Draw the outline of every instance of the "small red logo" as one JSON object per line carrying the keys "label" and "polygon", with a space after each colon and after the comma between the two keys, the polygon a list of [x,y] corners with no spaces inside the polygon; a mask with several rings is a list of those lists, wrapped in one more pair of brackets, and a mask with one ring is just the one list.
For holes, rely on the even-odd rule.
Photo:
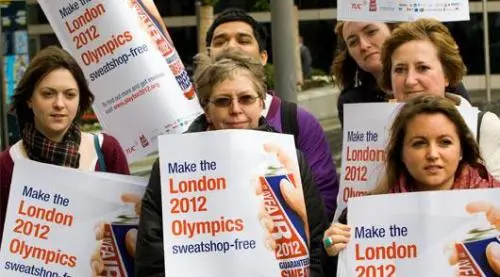
{"label": "small red logo", "polygon": [[146,138],[144,134],[141,134],[140,137],[141,146],[144,148],[148,146],[149,146],[149,142],[147,138]]}
{"label": "small red logo", "polygon": [[136,151],[136,147],[135,146],[131,146],[131,147],[125,149],[126,154],[131,154],[135,152]]}

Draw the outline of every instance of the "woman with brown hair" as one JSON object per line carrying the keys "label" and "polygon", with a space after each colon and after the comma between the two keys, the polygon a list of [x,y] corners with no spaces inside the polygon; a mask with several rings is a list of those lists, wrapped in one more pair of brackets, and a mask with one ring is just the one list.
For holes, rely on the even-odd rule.
{"label": "woman with brown hair", "polygon": [[[381,59],[382,47],[385,41],[390,37],[392,32],[399,24],[393,23],[367,22],[339,21],[334,29],[337,36],[337,47],[332,66],[332,71],[335,77],[341,92],[338,99],[337,106],[340,121],[343,126],[343,105],[347,103],[384,102],[393,97],[391,92],[380,87],[378,83],[382,75],[382,63]],[[446,89],[449,91],[458,94],[469,100],[469,95],[461,83],[458,83],[455,87],[451,86]]]}
{"label": "woman with brown hair", "polygon": [[44,163],[74,168],[87,171],[104,171],[123,174],[129,174],[128,162],[121,146],[115,138],[106,134],[96,135],[80,131],[78,123],[81,116],[92,104],[94,97],[88,86],[83,72],[75,60],[64,50],[53,45],[38,52],[31,62],[16,89],[13,100],[12,109],[16,115],[22,135],[22,139],[0,154],[0,235],[2,234],[3,224],[7,207],[13,170],[15,162],[20,159],[28,159]]}
{"label": "woman with brown hair", "polygon": [[[485,188],[500,188],[500,182],[489,173],[484,165],[478,146],[470,130],[452,101],[443,97],[432,95],[422,95],[411,99],[402,107],[392,124],[386,151],[387,155],[383,180],[371,194],[399,193],[406,192]],[[333,223],[325,233],[324,238],[325,249],[329,255],[334,256],[345,248],[350,239],[350,226],[340,223]]]}

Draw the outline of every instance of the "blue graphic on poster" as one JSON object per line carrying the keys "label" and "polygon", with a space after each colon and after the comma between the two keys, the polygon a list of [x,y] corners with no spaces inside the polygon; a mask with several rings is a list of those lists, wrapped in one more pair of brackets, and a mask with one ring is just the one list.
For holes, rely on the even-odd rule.
{"label": "blue graphic on poster", "polygon": [[28,54],[28,34],[26,30],[19,30],[14,32],[14,52],[17,54]]}
{"label": "blue graphic on poster", "polygon": [[15,88],[17,84],[24,74],[29,61],[29,55],[8,55],[4,57],[4,85],[7,97],[7,104],[10,104]]}
{"label": "blue graphic on poster", "polygon": [[6,99],[6,103],[10,104],[17,84],[24,74],[29,61],[28,50],[28,37],[26,21],[26,2],[5,2],[0,4],[1,12],[2,36],[4,63],[4,78],[3,83]]}

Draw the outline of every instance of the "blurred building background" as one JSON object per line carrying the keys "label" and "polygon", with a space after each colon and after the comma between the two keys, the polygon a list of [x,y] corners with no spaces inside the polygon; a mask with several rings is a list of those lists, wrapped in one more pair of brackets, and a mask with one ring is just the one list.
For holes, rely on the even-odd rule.
{"label": "blurred building background", "polygon": [[[299,10],[299,32],[304,38],[305,44],[310,48],[313,58],[313,67],[328,73],[331,63],[336,43],[336,39],[333,31],[336,21],[336,0],[296,0],[295,3]],[[470,0],[471,21],[446,23],[458,43],[463,57],[468,69],[468,75],[464,81],[467,88],[471,90],[485,89],[484,75],[485,71],[483,32],[483,13],[481,0]],[[155,2],[167,25],[178,52],[187,66],[191,65],[192,57],[196,54],[198,45],[197,38],[195,0],[156,0]],[[35,0],[27,0],[29,47],[29,52],[31,56],[38,50],[49,45],[58,44],[58,40],[39,6]],[[491,81],[492,89],[500,89],[500,0],[488,0],[488,8],[490,51],[490,60],[492,77]],[[214,9],[215,14],[229,7],[237,7],[247,10],[265,26],[271,36],[270,12],[259,12],[266,7],[266,0],[219,0]],[[269,50],[272,56],[270,36],[269,37]]]}

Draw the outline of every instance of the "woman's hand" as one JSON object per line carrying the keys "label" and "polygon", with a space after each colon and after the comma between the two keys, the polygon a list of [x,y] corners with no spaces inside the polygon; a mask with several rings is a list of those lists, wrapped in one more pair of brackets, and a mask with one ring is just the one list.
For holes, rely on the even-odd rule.
{"label": "woman's hand", "polygon": [[[104,262],[101,255],[101,243],[104,238],[105,234],[105,225],[108,223],[101,221],[95,225],[94,229],[96,240],[98,243],[91,256],[90,263],[92,271],[94,277],[99,276],[103,273],[104,269]],[[137,228],[132,228],[126,233],[124,242],[128,253],[131,257],[135,257],[137,236]],[[140,216],[142,197],[141,195],[130,193],[124,193],[121,197],[122,202],[126,204],[133,204],[135,213],[138,216]]]}
{"label": "woman's hand", "polygon": [[279,161],[284,167],[287,171],[292,173],[294,177],[294,185],[289,181],[285,179],[281,180],[280,185],[280,190],[285,201],[291,209],[295,211],[302,220],[306,229],[306,233],[309,240],[309,232],[306,207],[305,202],[299,170],[294,165],[293,161],[284,150],[280,147],[276,145],[270,144],[264,144],[264,150],[269,153],[272,153],[276,155]]}
{"label": "woman's hand", "polygon": [[[491,203],[480,201],[468,203],[465,208],[467,212],[472,214],[479,213],[484,213],[488,222],[498,230],[500,230],[500,208],[493,206]],[[496,274],[500,275],[500,243],[496,242],[490,242],[485,249],[485,253],[488,263],[492,269]],[[453,244],[445,250],[447,251],[449,258],[449,265],[456,265],[459,263],[459,259],[457,251]]]}
{"label": "woman's hand", "polygon": [[[466,205],[466,211],[472,214],[477,213],[484,213],[488,221],[498,230],[500,230],[500,208],[493,206],[491,203],[479,201],[477,202],[473,202]],[[485,253],[489,264],[495,273],[500,275],[500,244],[497,242],[490,242],[486,248]]]}
{"label": "woman's hand", "polygon": [[[294,211],[295,211],[303,223],[307,239],[309,242],[309,231],[306,208],[305,203],[302,186],[300,179],[300,174],[292,159],[289,156],[281,147],[271,144],[264,144],[264,151],[276,155],[278,160],[288,172],[293,173],[293,183],[285,179],[280,181],[280,190],[284,200],[289,207]],[[270,250],[275,250],[276,246],[276,237],[273,237],[273,230],[275,229],[275,225],[264,204],[262,202],[258,215],[259,220],[266,231],[265,246]],[[253,180],[256,188],[256,195],[262,195],[264,189],[258,180]],[[274,236],[278,236],[275,233]]]}
{"label": "woman's hand", "polygon": [[474,202],[467,204],[465,208],[467,212],[473,214],[482,212],[485,214],[486,218],[490,223],[492,225],[498,230],[500,230],[500,208],[494,206],[490,203],[478,201],[479,202]]}
{"label": "woman's hand", "polygon": [[339,223],[332,223],[330,227],[325,231],[323,241],[324,247],[326,251],[329,256],[334,256],[338,255],[340,251],[346,248],[347,244],[350,240],[351,234],[351,227],[347,225]]}

